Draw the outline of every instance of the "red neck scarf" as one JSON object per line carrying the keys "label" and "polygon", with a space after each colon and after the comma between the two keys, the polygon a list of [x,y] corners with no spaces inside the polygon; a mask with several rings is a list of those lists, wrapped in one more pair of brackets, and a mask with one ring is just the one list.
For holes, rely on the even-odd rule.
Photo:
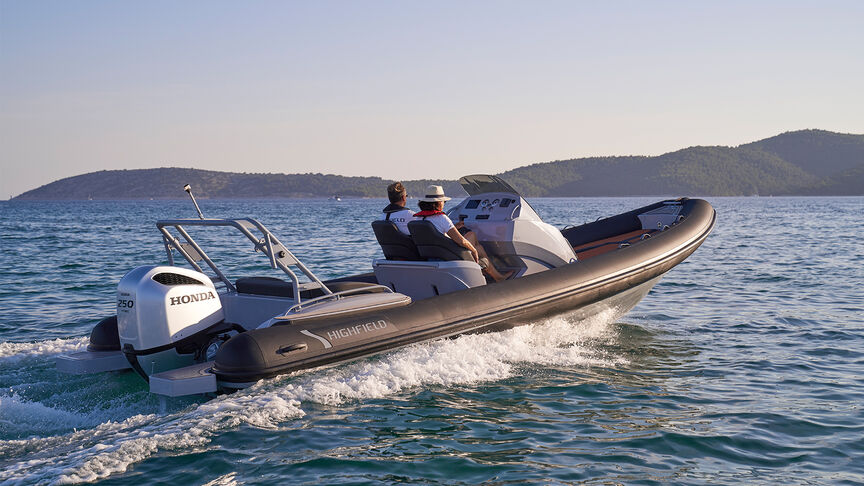
{"label": "red neck scarf", "polygon": [[442,211],[434,210],[425,210],[414,214],[415,217],[426,217],[441,214],[446,214]]}

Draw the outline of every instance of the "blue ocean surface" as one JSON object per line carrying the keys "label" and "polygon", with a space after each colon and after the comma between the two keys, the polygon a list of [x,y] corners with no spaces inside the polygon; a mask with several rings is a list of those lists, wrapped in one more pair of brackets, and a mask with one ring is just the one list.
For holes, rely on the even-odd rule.
{"label": "blue ocean surface", "polygon": [[[170,399],[162,403],[133,372],[64,376],[53,368],[56,355],[85,348],[91,327],[114,312],[116,284],[124,274],[135,266],[167,262],[155,220],[197,216],[189,201],[1,202],[0,214],[0,483],[7,484],[187,484],[191,485],[420,483],[425,484],[863,484],[864,476],[864,197],[848,198],[708,198],[719,214],[715,231],[690,258],[667,274],[636,308],[624,316],[604,315],[584,321],[559,317],[500,332],[423,343],[343,364],[276,377],[227,396]],[[208,217],[255,217],[264,223],[321,278],[370,271],[371,260],[380,254],[369,224],[384,204],[384,200],[205,201],[199,203]],[[656,198],[532,199],[541,217],[559,227],[591,221],[653,202]],[[271,275],[265,260],[240,236],[207,235],[214,257],[232,276]]]}

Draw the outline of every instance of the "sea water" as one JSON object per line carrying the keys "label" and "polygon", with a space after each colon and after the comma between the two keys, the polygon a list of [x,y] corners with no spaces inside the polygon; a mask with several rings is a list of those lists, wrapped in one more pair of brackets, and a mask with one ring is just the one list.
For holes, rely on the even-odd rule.
{"label": "sea water", "polygon": [[[476,483],[773,484],[861,484],[864,473],[864,198],[709,198],[719,214],[715,231],[689,259],[671,271],[635,309],[622,317],[613,310],[584,322],[561,316],[501,332],[423,343],[335,366],[281,376],[229,395],[158,400],[139,377],[127,372],[77,376],[58,374],[52,362],[57,355],[86,348],[89,331],[99,319],[114,314],[116,283],[134,266],[167,261],[154,220],[197,215],[187,201],[2,202],[0,215],[0,484],[60,484],[97,481],[106,484],[255,484]],[[369,224],[385,202],[378,200],[203,201],[200,206],[208,217],[255,217],[264,223],[322,279],[366,271],[379,251]],[[649,198],[580,199],[532,199],[542,218],[558,227],[590,221],[654,202]],[[240,234],[206,234],[203,239],[216,248],[209,253],[233,276],[268,275],[266,262]]]}

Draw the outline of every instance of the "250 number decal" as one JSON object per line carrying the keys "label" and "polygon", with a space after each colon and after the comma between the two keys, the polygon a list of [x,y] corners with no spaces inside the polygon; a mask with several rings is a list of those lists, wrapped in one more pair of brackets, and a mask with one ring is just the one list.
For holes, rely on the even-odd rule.
{"label": "250 number decal", "polygon": [[118,299],[117,303],[117,307],[119,308],[123,308],[130,309],[134,307],[134,301],[132,300],[128,300]]}

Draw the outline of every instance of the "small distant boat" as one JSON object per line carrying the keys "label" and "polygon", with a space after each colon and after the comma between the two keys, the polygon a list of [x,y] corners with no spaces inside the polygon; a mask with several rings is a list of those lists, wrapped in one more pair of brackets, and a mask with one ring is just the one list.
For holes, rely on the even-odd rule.
{"label": "small distant boat", "polygon": [[[204,219],[179,219],[157,221],[170,265],[143,265],[128,272],[118,284],[116,315],[103,320],[93,329],[87,351],[61,356],[55,361],[60,372],[87,373],[132,369],[149,382],[151,393],[178,396],[245,388],[263,378],[350,360],[411,344],[460,334],[502,330],[560,314],[584,318],[613,309],[618,315],[632,309],[668,271],[683,261],[701,245],[715,226],[716,213],[707,201],[685,198],[661,201],[608,218],[560,230],[542,221],[527,201],[508,184],[496,176],[476,175],[459,179],[469,196],[449,211],[451,220],[463,220],[476,234],[499,271],[514,272],[508,280],[490,283],[468,253],[425,221],[409,222],[410,236],[402,234],[391,221],[374,221],[371,226],[385,257],[372,261],[372,272],[321,281],[263,225],[254,219]],[[228,227],[240,231],[284,278],[260,277],[229,279],[186,230],[196,227]],[[174,266],[174,254],[180,254],[192,268]]]}
{"label": "small distant boat", "polygon": [[336,201],[340,201],[343,199],[340,196],[336,195],[335,195],[330,198],[330,199]]}

